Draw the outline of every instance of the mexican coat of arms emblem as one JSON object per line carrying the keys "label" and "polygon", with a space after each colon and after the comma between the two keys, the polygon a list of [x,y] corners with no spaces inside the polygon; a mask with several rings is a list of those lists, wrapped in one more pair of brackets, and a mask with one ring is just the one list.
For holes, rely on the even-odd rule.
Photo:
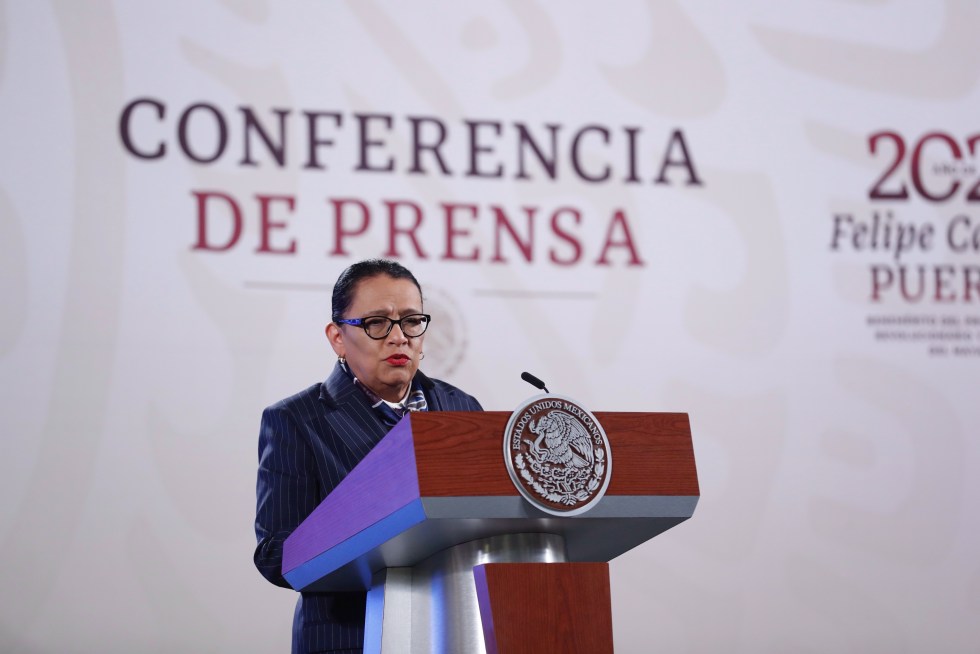
{"label": "mexican coat of arms emblem", "polygon": [[571,399],[557,395],[543,395],[527,400],[511,416],[507,425],[504,441],[505,461],[511,478],[519,491],[532,505],[551,515],[570,516],[580,514],[592,508],[604,495],[611,476],[612,457],[607,436],[595,416]]}

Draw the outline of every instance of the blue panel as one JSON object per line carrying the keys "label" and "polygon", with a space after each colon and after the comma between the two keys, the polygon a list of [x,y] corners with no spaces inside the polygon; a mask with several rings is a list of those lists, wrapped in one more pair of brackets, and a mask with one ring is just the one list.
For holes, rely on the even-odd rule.
{"label": "blue panel", "polygon": [[382,654],[382,639],[385,593],[385,587],[383,583],[373,587],[367,592],[363,648],[363,654]]}
{"label": "blue panel", "polygon": [[[416,499],[351,537],[285,574],[286,579],[294,589],[302,590],[325,576],[375,549],[405,531],[426,519],[421,499]],[[370,577],[365,582],[370,585]]]}

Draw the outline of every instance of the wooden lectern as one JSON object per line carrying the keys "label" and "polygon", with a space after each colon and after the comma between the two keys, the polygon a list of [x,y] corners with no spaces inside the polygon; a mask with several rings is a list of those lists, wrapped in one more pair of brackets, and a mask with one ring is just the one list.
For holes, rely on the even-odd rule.
{"label": "wooden lectern", "polygon": [[407,415],[284,542],[283,575],[296,590],[368,590],[365,653],[562,652],[613,652],[608,561],[692,516],[700,495],[687,414],[595,412],[610,442],[612,476],[605,494],[591,510],[573,517],[557,517],[539,510],[522,497],[508,475],[503,454],[503,438],[509,412],[423,412]]}

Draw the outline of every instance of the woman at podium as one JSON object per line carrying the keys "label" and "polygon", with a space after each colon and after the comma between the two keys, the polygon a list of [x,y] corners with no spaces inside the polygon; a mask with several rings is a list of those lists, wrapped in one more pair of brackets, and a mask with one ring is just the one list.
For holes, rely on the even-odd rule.
{"label": "woman at podium", "polygon": [[[424,311],[421,287],[412,273],[399,263],[387,260],[367,260],[353,264],[341,273],[332,290],[332,321],[325,327],[326,338],[339,358],[328,378],[265,409],[261,420],[258,457],[255,565],[264,577],[277,586],[290,587],[281,573],[283,542],[408,411],[480,411],[478,400],[449,384],[426,376],[419,371],[425,334],[432,319]],[[292,652],[362,652],[366,593],[303,593],[298,600],[293,617]]]}

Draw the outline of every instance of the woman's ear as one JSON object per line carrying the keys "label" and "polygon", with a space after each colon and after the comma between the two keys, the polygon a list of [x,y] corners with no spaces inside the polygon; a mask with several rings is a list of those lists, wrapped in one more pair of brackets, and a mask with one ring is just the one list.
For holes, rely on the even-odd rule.
{"label": "woman's ear", "polygon": [[335,353],[339,357],[345,357],[345,348],[343,340],[343,332],[337,324],[330,322],[325,326],[325,332],[327,339]]}

